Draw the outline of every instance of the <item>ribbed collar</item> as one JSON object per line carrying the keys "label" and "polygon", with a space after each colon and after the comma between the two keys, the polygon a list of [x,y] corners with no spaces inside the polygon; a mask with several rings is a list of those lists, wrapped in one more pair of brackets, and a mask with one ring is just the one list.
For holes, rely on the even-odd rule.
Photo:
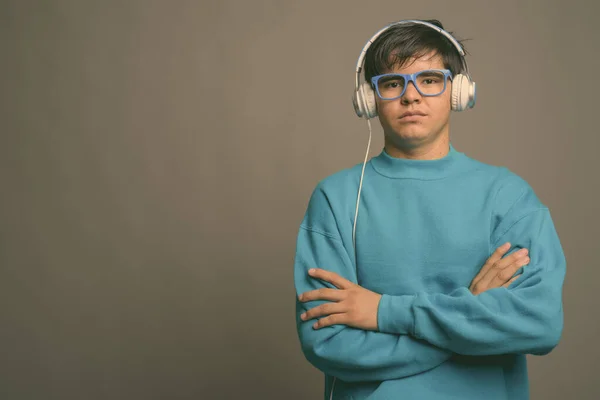
{"label": "ribbed collar", "polygon": [[418,160],[392,157],[383,149],[381,153],[370,161],[375,171],[384,176],[392,178],[401,178],[425,180],[430,180],[441,179],[458,171],[466,156],[462,152],[458,152],[450,142],[449,147],[449,151],[446,156],[438,159],[428,160]]}

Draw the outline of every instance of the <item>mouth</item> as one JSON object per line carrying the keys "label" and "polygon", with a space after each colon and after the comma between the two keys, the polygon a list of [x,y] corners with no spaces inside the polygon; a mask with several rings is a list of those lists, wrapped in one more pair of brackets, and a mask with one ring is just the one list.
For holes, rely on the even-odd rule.
{"label": "mouth", "polygon": [[406,113],[401,115],[398,119],[399,124],[400,123],[420,123],[426,118],[426,114],[420,113]]}
{"label": "mouth", "polygon": [[419,119],[426,116],[426,114],[421,112],[415,111],[411,112],[406,112],[401,115],[400,115],[399,119],[404,120],[408,120]]}

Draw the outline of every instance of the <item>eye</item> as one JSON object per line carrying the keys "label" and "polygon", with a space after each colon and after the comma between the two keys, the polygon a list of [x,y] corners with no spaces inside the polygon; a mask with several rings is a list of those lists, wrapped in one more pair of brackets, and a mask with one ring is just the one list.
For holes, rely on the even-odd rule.
{"label": "eye", "polygon": [[443,85],[444,79],[444,74],[438,71],[430,70],[420,72],[417,80],[418,80],[419,85],[424,86],[432,86]]}
{"label": "eye", "polygon": [[395,76],[392,76],[381,79],[379,83],[380,87],[387,88],[395,88],[402,87],[403,85],[403,79]]}
{"label": "eye", "polygon": [[439,81],[438,79],[432,78],[426,78],[421,81],[425,84],[431,84],[438,83]]}

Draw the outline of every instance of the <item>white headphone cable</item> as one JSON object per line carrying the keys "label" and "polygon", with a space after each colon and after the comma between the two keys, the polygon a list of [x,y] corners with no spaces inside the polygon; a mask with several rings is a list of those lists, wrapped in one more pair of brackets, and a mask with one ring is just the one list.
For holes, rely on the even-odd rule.
{"label": "white headphone cable", "polygon": [[353,231],[353,245],[355,252],[355,263],[356,261],[356,248],[355,243],[356,229],[357,219],[359,208],[360,200],[360,196],[362,188],[364,173],[366,164],[369,155],[372,136],[372,130],[371,126],[370,119],[367,119],[367,122],[369,130],[369,138],[366,152],[361,174],[358,191],[356,205],[354,220]]}
{"label": "white headphone cable", "polygon": [[[367,122],[369,130],[369,138],[365,158],[363,163],[358,192],[355,213],[353,228],[353,245],[355,256],[355,264],[356,262],[356,253],[355,238],[357,219],[360,201],[360,197],[362,186],[364,174],[366,164],[369,155],[372,136],[372,127],[371,129],[370,119],[367,119]],[[336,381],[336,377],[333,377],[332,385],[330,393],[330,400],[332,400]]]}

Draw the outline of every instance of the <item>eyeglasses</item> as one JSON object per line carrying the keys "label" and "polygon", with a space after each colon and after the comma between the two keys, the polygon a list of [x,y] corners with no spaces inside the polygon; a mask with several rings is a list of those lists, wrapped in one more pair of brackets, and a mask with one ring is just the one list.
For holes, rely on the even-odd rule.
{"label": "eyeglasses", "polygon": [[391,100],[399,98],[403,96],[409,83],[412,82],[419,93],[423,96],[437,96],[444,92],[446,88],[446,83],[448,78],[452,79],[452,74],[450,70],[446,69],[430,69],[421,71],[411,74],[403,74],[391,73],[375,76],[371,78],[371,82],[379,97],[384,100]]}

